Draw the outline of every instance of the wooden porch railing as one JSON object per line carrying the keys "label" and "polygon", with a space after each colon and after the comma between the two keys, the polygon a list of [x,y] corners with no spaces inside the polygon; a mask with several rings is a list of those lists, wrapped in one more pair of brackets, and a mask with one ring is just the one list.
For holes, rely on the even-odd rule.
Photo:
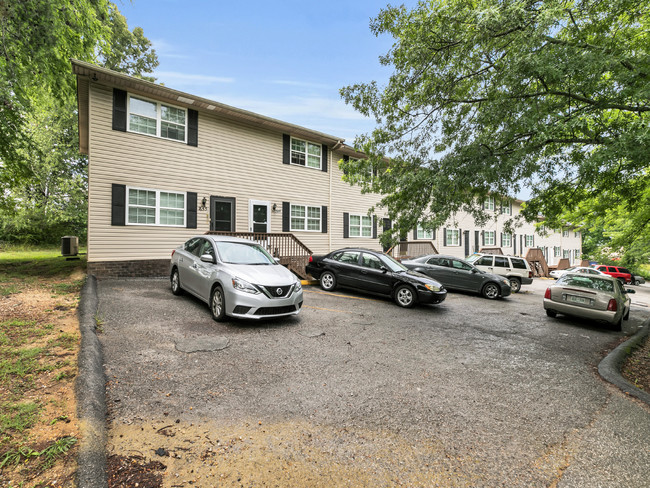
{"label": "wooden porch railing", "polygon": [[312,252],[297,238],[293,234],[287,233],[269,233],[235,232],[209,231],[205,234],[230,236],[248,239],[257,242],[270,252],[274,257],[279,258],[280,263],[302,279],[307,279],[308,277],[305,272],[305,267]]}
{"label": "wooden porch railing", "polygon": [[401,241],[392,247],[385,253],[399,260],[411,258],[429,254],[438,254],[438,252],[434,245],[431,241]]}

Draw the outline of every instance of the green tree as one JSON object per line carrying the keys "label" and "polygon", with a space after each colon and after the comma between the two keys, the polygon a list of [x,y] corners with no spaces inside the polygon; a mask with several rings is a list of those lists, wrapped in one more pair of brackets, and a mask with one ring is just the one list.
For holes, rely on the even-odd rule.
{"label": "green tree", "polygon": [[71,73],[70,58],[94,62],[114,70],[154,80],[149,74],[158,66],[157,55],[140,27],[130,31],[125,19],[113,3],[105,0],[0,0],[0,231],[1,238],[29,242],[56,242],[64,233],[84,236],[86,227],[87,159],[78,153],[75,76]]}
{"label": "green tree", "polygon": [[[634,213],[649,186],[650,131],[648,125],[650,90],[650,4],[644,0],[612,0],[608,2],[581,0],[512,1],[490,0],[440,0],[421,2],[414,9],[387,6],[370,24],[375,35],[390,34],[396,41],[380,62],[395,69],[386,87],[373,82],[355,84],[341,89],[343,99],[364,115],[376,118],[376,130],[357,137],[354,145],[368,155],[368,160],[342,162],[348,181],[383,195],[381,205],[386,207],[399,228],[410,229],[421,219],[435,227],[460,210],[470,211],[479,221],[486,219],[479,205],[489,193],[513,197],[525,186],[533,191],[523,213],[529,221],[543,213],[549,225],[558,227],[565,211],[598,196],[598,204],[591,207],[604,216],[604,209],[621,206]],[[378,171],[376,178],[367,178],[370,166]]]}

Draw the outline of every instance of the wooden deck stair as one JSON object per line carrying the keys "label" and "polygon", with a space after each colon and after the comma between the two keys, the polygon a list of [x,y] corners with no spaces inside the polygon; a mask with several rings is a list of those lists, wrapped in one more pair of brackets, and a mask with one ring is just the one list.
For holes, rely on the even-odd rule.
{"label": "wooden deck stair", "polygon": [[430,254],[439,254],[432,241],[401,241],[385,252],[385,254],[389,255],[398,260],[407,259]]}
{"label": "wooden deck stair", "polygon": [[312,253],[300,240],[290,233],[268,233],[236,232],[209,231],[205,234],[231,236],[252,240],[261,245],[271,253],[274,257],[278,258],[280,263],[302,279],[308,279],[309,277],[305,272],[305,268]]}

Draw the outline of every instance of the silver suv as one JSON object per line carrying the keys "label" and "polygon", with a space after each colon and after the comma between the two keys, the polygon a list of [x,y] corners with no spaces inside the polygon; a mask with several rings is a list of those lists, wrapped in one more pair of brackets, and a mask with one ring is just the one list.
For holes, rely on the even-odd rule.
{"label": "silver suv", "polygon": [[486,272],[503,276],[509,279],[513,293],[519,292],[522,284],[530,285],[533,281],[533,273],[528,263],[524,258],[513,256],[476,253],[468,257],[466,260],[478,268]]}

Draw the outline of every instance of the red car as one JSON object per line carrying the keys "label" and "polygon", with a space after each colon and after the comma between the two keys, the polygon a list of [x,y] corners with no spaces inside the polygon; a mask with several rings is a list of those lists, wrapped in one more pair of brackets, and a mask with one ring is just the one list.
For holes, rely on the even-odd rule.
{"label": "red car", "polygon": [[626,268],[617,266],[607,265],[594,265],[593,267],[598,270],[604,273],[620,280],[622,283],[629,284],[632,282],[632,275],[630,271]]}

